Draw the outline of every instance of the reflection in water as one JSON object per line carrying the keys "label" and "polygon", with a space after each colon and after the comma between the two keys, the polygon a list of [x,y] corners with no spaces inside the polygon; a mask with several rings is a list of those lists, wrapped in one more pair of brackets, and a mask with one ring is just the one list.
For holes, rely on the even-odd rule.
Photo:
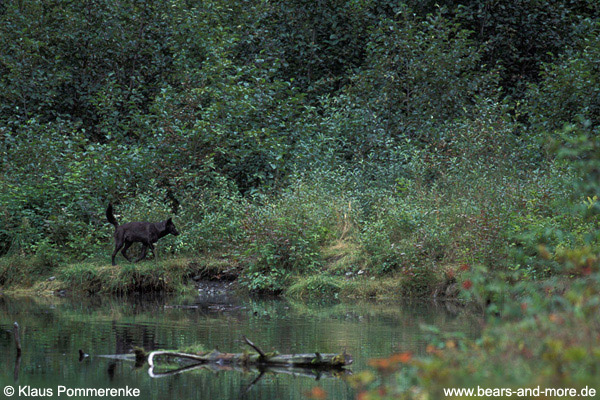
{"label": "reflection in water", "polygon": [[[143,398],[286,399],[300,399],[315,386],[320,386],[335,399],[352,398],[354,394],[342,378],[323,374],[303,373],[235,369],[201,368],[153,380],[148,374],[148,366],[138,366],[129,359],[110,359],[98,355],[130,353],[135,346],[146,350],[167,349],[181,349],[194,345],[230,352],[244,351],[246,346],[241,339],[244,334],[266,351],[276,350],[282,353],[338,353],[345,350],[355,358],[351,370],[355,372],[365,369],[370,358],[387,356],[393,352],[409,350],[418,355],[424,353],[428,341],[419,328],[421,324],[436,325],[443,332],[461,332],[473,338],[480,332],[475,318],[459,308],[449,308],[443,303],[362,303],[350,304],[298,303],[274,299],[232,298],[219,292],[218,296],[192,298],[136,297],[132,298],[100,297],[71,299],[22,297],[16,298],[0,297],[0,386],[16,383],[39,388],[55,388],[59,385],[75,388],[97,387],[139,387]],[[11,329],[15,320],[21,325],[22,356],[15,364],[16,354]],[[79,362],[79,348],[90,355]]]}

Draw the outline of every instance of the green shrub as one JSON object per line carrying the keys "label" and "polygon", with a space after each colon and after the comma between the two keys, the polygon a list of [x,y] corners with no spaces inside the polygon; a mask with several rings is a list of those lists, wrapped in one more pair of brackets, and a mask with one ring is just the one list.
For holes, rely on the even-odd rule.
{"label": "green shrub", "polygon": [[542,76],[542,81],[536,84],[530,84],[525,109],[534,130],[539,134],[548,134],[558,132],[567,124],[586,121],[586,131],[591,132],[598,129],[600,121],[600,72],[597,67],[600,62],[600,22],[590,19],[583,22],[580,28],[573,47],[558,59],[543,65]]}
{"label": "green shrub", "polygon": [[287,296],[294,298],[301,298],[318,297],[320,296],[330,298],[336,298],[341,289],[341,286],[338,280],[333,277],[320,274],[317,275],[313,275],[300,279],[289,287],[285,292]]}
{"label": "green shrub", "polygon": [[383,195],[380,200],[372,217],[364,221],[360,239],[364,249],[370,257],[370,263],[375,273],[384,273],[403,270],[411,267],[418,262],[419,246],[415,232],[422,227],[422,219],[417,210],[412,209],[404,202],[394,195]]}
{"label": "green shrub", "polygon": [[247,255],[251,260],[248,268],[244,272],[243,283],[252,290],[262,290],[280,292],[285,288],[290,274],[305,274],[313,272],[322,266],[323,262],[321,247],[331,241],[342,236],[345,231],[344,202],[337,198],[324,187],[320,187],[318,183],[300,180],[274,199],[268,199],[266,204],[255,207],[244,221],[243,225],[248,245]]}
{"label": "green shrub", "polygon": [[239,248],[244,236],[242,224],[250,209],[250,204],[235,188],[233,182],[222,179],[215,182],[213,187],[205,189],[189,190],[182,199],[176,221],[180,234],[177,239],[176,251],[182,253],[206,253],[217,252],[238,254],[242,252]]}

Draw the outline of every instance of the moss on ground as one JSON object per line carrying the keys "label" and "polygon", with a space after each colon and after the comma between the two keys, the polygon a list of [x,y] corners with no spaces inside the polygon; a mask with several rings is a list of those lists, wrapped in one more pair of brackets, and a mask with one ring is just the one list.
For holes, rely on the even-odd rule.
{"label": "moss on ground", "polygon": [[150,260],[134,264],[124,263],[114,266],[110,265],[104,260],[95,260],[69,263],[45,270],[41,269],[35,260],[13,257],[0,259],[0,290],[7,293],[16,293],[54,294],[63,290],[75,293],[88,294],[122,294],[160,292],[183,293],[190,290],[192,278],[199,276],[206,279],[218,279],[226,274],[230,264],[223,259],[180,257],[156,261]]}

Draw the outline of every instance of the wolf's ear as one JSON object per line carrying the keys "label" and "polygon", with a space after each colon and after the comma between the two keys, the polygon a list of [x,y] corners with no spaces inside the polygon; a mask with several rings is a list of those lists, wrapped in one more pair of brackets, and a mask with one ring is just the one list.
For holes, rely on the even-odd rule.
{"label": "wolf's ear", "polygon": [[172,221],[172,218],[170,218],[172,217],[168,218],[167,223],[170,223],[171,225]]}

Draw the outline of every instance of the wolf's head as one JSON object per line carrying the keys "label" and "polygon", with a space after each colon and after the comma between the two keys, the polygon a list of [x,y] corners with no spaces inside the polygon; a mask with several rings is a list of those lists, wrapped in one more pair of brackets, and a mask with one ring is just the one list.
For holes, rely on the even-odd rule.
{"label": "wolf's head", "polygon": [[169,218],[166,222],[166,229],[167,233],[169,233],[175,236],[178,236],[179,234],[178,230],[176,229],[175,225],[172,220],[172,218]]}

